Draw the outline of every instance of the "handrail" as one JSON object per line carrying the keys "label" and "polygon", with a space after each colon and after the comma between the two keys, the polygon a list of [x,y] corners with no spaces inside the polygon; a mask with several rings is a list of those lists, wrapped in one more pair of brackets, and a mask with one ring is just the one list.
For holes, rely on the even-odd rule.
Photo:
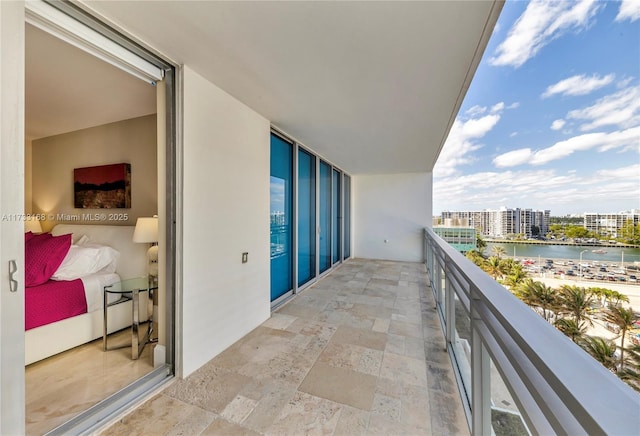
{"label": "handrail", "polygon": [[[433,232],[428,227],[425,231],[425,262],[437,304],[443,304],[437,296],[444,292],[445,301],[453,291],[470,319],[472,335],[480,338],[478,342],[471,341],[471,378],[480,376],[479,371],[489,371],[488,367],[477,369],[475,354],[487,351],[521,412],[524,420],[531,431],[540,434],[552,432],[560,434],[640,434],[640,395],[619,379],[565,336]],[[470,423],[473,435],[483,433],[481,426],[485,429],[490,416],[478,417],[473,414],[490,412],[490,406],[485,404],[467,404],[471,412]],[[455,316],[455,312],[441,309],[444,324],[455,324],[455,320],[447,319],[447,314]],[[456,352],[449,340],[447,346],[451,354]],[[489,395],[474,395],[470,398],[490,398]],[[444,278],[438,280],[442,275],[436,268],[444,272]],[[474,387],[485,385],[473,383]]]}

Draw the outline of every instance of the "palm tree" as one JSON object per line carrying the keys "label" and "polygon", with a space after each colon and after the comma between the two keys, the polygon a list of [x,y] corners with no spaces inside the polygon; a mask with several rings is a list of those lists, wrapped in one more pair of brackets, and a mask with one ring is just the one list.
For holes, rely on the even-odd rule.
{"label": "palm tree", "polygon": [[480,251],[476,250],[471,250],[466,253],[465,257],[470,260],[476,265],[480,267],[482,269],[484,269],[483,266],[486,261],[486,260]]}
{"label": "palm tree", "polygon": [[490,257],[485,264],[483,269],[495,280],[496,280],[504,274],[504,272],[501,260],[497,257]]}
{"label": "palm tree", "polygon": [[529,279],[525,279],[516,290],[516,296],[528,305],[542,309],[542,315],[545,320],[549,321],[553,312],[556,308],[558,303],[556,291],[552,288],[547,286],[543,283]]}
{"label": "palm tree", "polygon": [[492,254],[499,259],[506,253],[504,247],[494,245],[491,249]]}
{"label": "palm tree", "polygon": [[510,273],[506,278],[504,284],[508,286],[512,291],[516,290],[520,284],[524,282],[524,281],[529,275],[523,270],[521,265],[517,264],[519,268],[516,267],[512,269]]}
{"label": "palm tree", "polygon": [[626,349],[627,353],[627,362],[625,362],[625,367],[621,369],[617,372],[617,375],[635,390],[640,391],[640,345],[635,344]]}
{"label": "palm tree", "polygon": [[487,245],[486,241],[485,241],[479,233],[476,233],[476,243],[477,249],[481,254],[486,249]]}
{"label": "palm tree", "polygon": [[609,370],[616,371],[616,363],[615,356],[616,346],[613,341],[600,337],[594,337],[586,336],[581,345],[587,352]]}
{"label": "palm tree", "polygon": [[624,343],[627,331],[634,325],[635,315],[631,306],[627,309],[619,306],[614,306],[604,311],[605,321],[615,325],[619,327],[621,335],[620,352],[620,368],[623,369],[624,363]]}
{"label": "palm tree", "polygon": [[616,306],[622,301],[629,303],[629,299],[626,295],[612,289],[610,297],[610,301],[613,300],[613,305]]}
{"label": "palm tree", "polygon": [[587,289],[590,293],[599,299],[601,299],[600,302],[601,307],[605,307],[606,300],[607,301],[609,301],[612,296],[614,291],[611,290],[606,288],[596,287],[591,287]]}
{"label": "palm tree", "polygon": [[581,339],[586,331],[587,328],[585,322],[577,322],[571,318],[561,318],[556,320],[554,324],[560,331],[570,338],[573,342],[577,343],[579,339]]}
{"label": "palm tree", "polygon": [[561,307],[560,312],[571,315],[577,326],[579,326],[584,322],[593,325],[592,320],[587,315],[588,311],[591,307],[594,296],[584,288],[573,285],[563,285],[559,290],[559,302]]}

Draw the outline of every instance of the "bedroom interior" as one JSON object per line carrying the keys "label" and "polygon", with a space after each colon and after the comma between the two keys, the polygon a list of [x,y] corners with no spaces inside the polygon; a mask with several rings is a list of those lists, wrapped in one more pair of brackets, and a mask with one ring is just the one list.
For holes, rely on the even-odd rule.
{"label": "bedroom interior", "polygon": [[[26,320],[25,344],[26,426],[27,434],[41,434],[49,431],[154,370],[154,344],[145,346],[137,357],[132,351],[132,335],[133,301],[110,305],[120,294],[108,294],[109,352],[103,348],[103,290],[106,286],[135,277],[146,276],[149,267],[147,254],[150,244],[133,237],[137,219],[152,217],[158,213],[158,155],[156,88],[30,25],[26,26],[25,195],[24,213],[41,218],[30,234],[25,225],[26,255],[32,258],[37,271],[59,279],[58,284],[80,277],[84,291],[84,306],[66,309],[66,316],[49,312],[64,299],[51,296],[41,283],[42,277],[36,276],[25,294]],[[74,209],[73,169],[115,163],[131,164],[131,207],[124,209]],[[140,343],[145,344],[150,315],[159,312],[147,292],[140,292]],[[43,249],[47,254],[46,260],[39,259],[35,252]],[[54,256],[58,245],[65,246],[64,253]]]}

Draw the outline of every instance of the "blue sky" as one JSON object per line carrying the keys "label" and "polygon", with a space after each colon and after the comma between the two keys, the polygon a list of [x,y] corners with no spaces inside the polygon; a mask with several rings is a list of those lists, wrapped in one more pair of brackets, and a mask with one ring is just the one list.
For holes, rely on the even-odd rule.
{"label": "blue sky", "polygon": [[435,216],[442,211],[496,209],[502,206],[513,208],[550,209],[552,216],[590,212],[616,212],[640,207],[640,0],[608,1],[507,1],[471,85],[434,169],[433,210]]}

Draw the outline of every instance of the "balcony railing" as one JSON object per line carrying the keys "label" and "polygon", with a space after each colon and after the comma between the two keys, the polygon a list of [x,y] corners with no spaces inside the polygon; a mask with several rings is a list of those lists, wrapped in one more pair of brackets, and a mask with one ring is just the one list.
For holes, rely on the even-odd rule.
{"label": "balcony railing", "polygon": [[499,426],[509,434],[604,434],[617,435],[640,434],[640,396],[570,340],[429,229],[425,229],[425,261],[450,356],[472,434],[477,435],[488,435]]}

